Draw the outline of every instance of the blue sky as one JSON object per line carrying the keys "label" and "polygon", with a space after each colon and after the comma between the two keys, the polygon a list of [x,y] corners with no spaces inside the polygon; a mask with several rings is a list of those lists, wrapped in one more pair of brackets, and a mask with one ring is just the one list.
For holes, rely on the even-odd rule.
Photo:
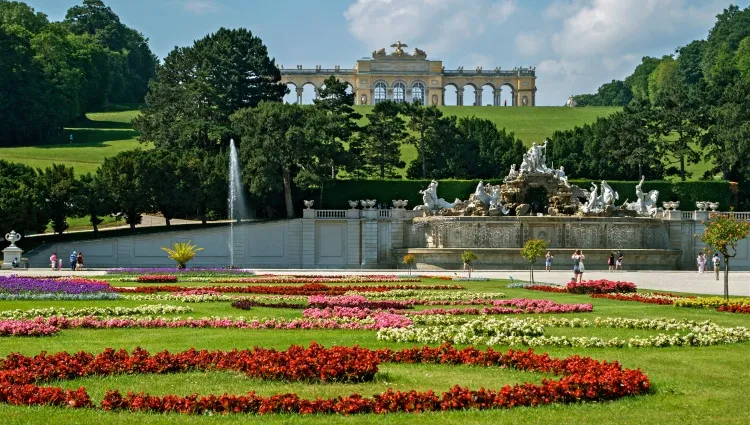
{"label": "blue sky", "polygon": [[[717,14],[731,3],[725,0],[368,0],[104,0],[126,24],[140,31],[149,38],[152,49],[161,59],[176,46],[184,46],[221,27],[244,27],[261,37],[279,64],[290,67],[300,64],[310,68],[315,65],[351,67],[356,59],[399,40],[426,51],[429,57],[442,59],[447,69],[461,66],[472,69],[480,65],[486,69],[496,67],[533,66],[537,67],[538,105],[562,105],[570,94],[593,92],[603,83],[629,75],[643,56],[659,56],[672,53],[676,47],[707,36]],[[27,0],[28,4],[55,20],[62,19],[67,9],[81,1],[69,0]],[[750,0],[734,1],[743,8],[750,4]]]}

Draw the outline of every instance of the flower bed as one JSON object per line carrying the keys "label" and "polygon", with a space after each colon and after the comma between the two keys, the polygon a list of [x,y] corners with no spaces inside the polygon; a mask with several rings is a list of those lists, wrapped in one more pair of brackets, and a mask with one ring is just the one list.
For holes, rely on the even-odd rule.
{"label": "flower bed", "polygon": [[308,298],[308,306],[312,308],[322,308],[338,306],[341,307],[355,307],[373,309],[406,309],[413,308],[413,305],[405,301],[370,301],[362,295],[349,295],[335,296],[313,295]]}
{"label": "flower bed", "polygon": [[[327,366],[333,367],[335,379],[349,380],[372,379],[380,362],[407,363],[432,363],[506,368],[557,375],[559,380],[544,379],[541,384],[508,385],[498,390],[470,390],[456,386],[439,396],[432,391],[387,391],[369,398],[354,393],[347,397],[307,400],[290,393],[264,397],[251,392],[246,395],[215,395],[182,397],[174,395],[155,396],[144,393],[121,395],[118,390],[108,390],[99,407],[107,411],[176,412],[188,414],[239,413],[263,414],[280,413],[325,414],[388,413],[500,408],[558,403],[612,400],[623,397],[648,393],[650,386],[649,378],[639,370],[624,369],[617,363],[602,362],[577,356],[562,359],[526,352],[511,350],[504,354],[489,349],[482,351],[472,347],[460,350],[450,346],[416,348],[393,351],[389,349],[371,350],[360,348],[334,347],[327,349],[311,342],[310,348],[292,347],[283,353],[272,350],[234,351],[197,351],[193,349],[175,354],[164,352],[151,356],[145,350],[137,349],[131,353],[109,349],[98,355],[83,352],[73,355],[67,353],[30,357],[12,353],[5,359],[0,374],[0,402],[17,405],[47,405],[74,408],[94,408],[90,398],[84,387],[73,390],[39,385],[46,381],[134,373],[165,373],[214,370],[234,370],[269,379],[318,379],[322,381],[329,376]],[[310,371],[299,376],[300,370]]]}
{"label": "flower bed", "polygon": [[135,282],[142,283],[175,283],[178,281],[178,277],[175,275],[138,275]]}
{"label": "flower bed", "polygon": [[723,305],[717,308],[717,311],[735,313],[750,314],[750,305],[744,305],[733,304],[729,305]]}
{"label": "flower bed", "polygon": [[634,293],[625,293],[627,294],[616,293],[608,294],[591,294],[591,298],[598,298],[625,301],[629,301],[652,304],[665,305],[672,305],[676,300],[682,298],[671,294],[666,294],[646,293],[642,294]]}
{"label": "flower bed", "polygon": [[575,294],[590,294],[613,293],[629,293],[636,292],[636,285],[630,282],[618,281],[612,281],[605,279],[601,279],[599,280],[595,280],[583,281],[579,283],[572,281],[567,284],[567,292]]}
{"label": "flower bed", "polygon": [[731,298],[728,302],[721,297],[695,297],[693,298],[682,298],[675,301],[674,305],[678,307],[714,309],[724,305],[731,305],[750,306],[750,298]]}
{"label": "flower bed", "polygon": [[59,328],[44,322],[39,322],[24,320],[0,320],[0,336],[49,336],[59,332]]}
{"label": "flower bed", "polygon": [[259,301],[255,300],[241,299],[232,302],[231,306],[238,309],[245,310],[249,310],[254,307],[280,308],[299,309],[304,309],[308,307],[306,305],[297,303],[277,302],[276,303]]}
{"label": "flower bed", "polygon": [[175,268],[115,268],[106,270],[107,275],[119,276],[140,275],[144,274],[155,275],[160,274],[179,275],[183,277],[194,276],[194,277],[207,276],[221,277],[224,276],[253,276],[256,274],[250,270],[244,269],[214,268],[187,268],[183,269]]}
{"label": "flower bed", "polygon": [[213,278],[207,277],[186,278],[185,281],[194,282],[229,283],[238,283],[257,284],[261,283],[282,284],[314,284],[337,283],[417,283],[422,281],[418,277],[402,278],[397,276],[365,275],[342,275],[320,276],[269,275],[260,275],[260,276],[248,278],[224,277]]}
{"label": "flower bed", "polygon": [[50,293],[73,294],[90,294],[111,292],[112,288],[107,282],[98,280],[75,278],[45,278],[23,277],[15,275],[8,276],[0,276],[0,293],[11,294],[15,294],[30,293],[35,294]]}
{"label": "flower bed", "polygon": [[168,314],[178,314],[189,313],[193,311],[191,307],[167,305],[158,304],[160,305],[143,305],[135,307],[88,307],[71,309],[52,307],[39,309],[21,310],[20,309],[14,310],[0,311],[0,318],[7,319],[17,319],[58,316],[63,317],[109,316],[149,315]]}
{"label": "flower bed", "polygon": [[137,287],[133,288],[119,287],[113,288],[120,293],[145,293],[168,292],[181,292],[199,290],[207,290],[222,293],[242,293],[288,295],[342,295],[349,291],[362,292],[385,292],[398,289],[416,289],[443,290],[464,289],[464,287],[456,285],[378,285],[356,286],[331,286],[320,284],[306,284],[301,286],[217,286],[195,287],[184,287],[173,285],[168,285]]}
{"label": "flower bed", "polygon": [[416,315],[482,315],[505,314],[531,314],[556,313],[591,312],[594,307],[590,304],[562,304],[547,300],[513,299],[494,301],[492,307],[477,308],[449,309],[429,309],[411,312],[406,312],[403,314]]}
{"label": "flower bed", "polygon": [[569,291],[564,287],[549,285],[530,285],[528,286],[524,286],[524,289],[538,291],[556,293],[566,293]]}
{"label": "flower bed", "polygon": [[[410,316],[415,324],[411,327],[401,329],[381,328],[378,332],[378,340],[402,342],[437,343],[449,342],[463,344],[510,345],[576,347],[658,347],[681,346],[705,346],[736,343],[750,340],[750,331],[743,327],[726,328],[709,321],[700,322],[654,319],[597,318],[592,322],[586,319],[544,318],[491,318],[479,320],[470,320],[457,316]],[[648,337],[636,337],[625,339],[615,337],[606,340],[596,337],[544,336],[544,326],[555,327],[598,327],[661,330],[672,333],[662,333]]]}
{"label": "flower bed", "polygon": [[20,300],[70,300],[75,301],[98,300],[116,300],[122,298],[121,295],[115,292],[100,292],[79,294],[57,293],[33,293],[23,292],[18,294],[0,293],[0,300],[7,300],[11,301]]}

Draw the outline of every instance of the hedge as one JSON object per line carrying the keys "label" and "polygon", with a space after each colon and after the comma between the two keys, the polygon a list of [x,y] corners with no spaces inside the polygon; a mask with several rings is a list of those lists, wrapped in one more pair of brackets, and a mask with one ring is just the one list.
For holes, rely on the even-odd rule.
{"label": "hedge", "polygon": [[[407,199],[409,208],[422,204],[422,196],[418,191],[427,187],[431,180],[339,180],[325,187],[322,203],[322,209],[349,209],[348,200],[376,199],[379,203],[391,206],[391,200]],[[731,198],[730,183],[725,181],[692,181],[684,182],[646,181],[643,186],[644,191],[659,190],[659,207],[662,201],[680,201],[680,210],[695,210],[695,201],[720,202],[720,210],[728,210]],[[456,198],[466,200],[473,193],[480,180],[439,180],[438,195],[450,203]],[[608,181],[611,187],[618,192],[620,198],[617,204],[621,204],[626,200],[632,201],[636,200],[635,189],[638,181]],[[591,186],[592,180],[570,180],[570,183],[588,190]],[[496,180],[486,180],[485,183],[497,184],[502,182]]]}

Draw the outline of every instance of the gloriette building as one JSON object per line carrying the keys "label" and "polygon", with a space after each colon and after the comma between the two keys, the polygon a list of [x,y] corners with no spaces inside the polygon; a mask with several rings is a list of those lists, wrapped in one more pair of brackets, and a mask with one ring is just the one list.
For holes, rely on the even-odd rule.
{"label": "gloriette building", "polygon": [[[388,54],[385,48],[374,51],[370,57],[357,60],[354,68],[343,68],[336,66],[331,70],[317,65],[314,69],[304,69],[300,64],[294,69],[281,68],[282,81],[296,90],[298,104],[302,102],[303,87],[309,84],[314,87],[316,98],[325,79],[332,75],[349,84],[356,95],[356,105],[369,105],[385,100],[392,100],[398,102],[410,102],[418,100],[427,105],[445,105],[445,90],[452,85],[456,90],[456,105],[478,105],[489,104],[501,107],[501,95],[504,88],[510,91],[510,102],[502,102],[507,106],[535,106],[536,84],[535,68],[516,67],[511,70],[505,70],[498,67],[486,70],[479,66],[473,70],[464,70],[464,66],[453,70],[445,69],[441,60],[431,60],[423,50],[415,48],[413,53],[409,53],[403,49],[408,46],[399,41],[391,46],[396,49]],[[492,103],[483,98],[483,89],[488,86],[492,89]],[[474,87],[473,99],[464,97],[465,87]]]}

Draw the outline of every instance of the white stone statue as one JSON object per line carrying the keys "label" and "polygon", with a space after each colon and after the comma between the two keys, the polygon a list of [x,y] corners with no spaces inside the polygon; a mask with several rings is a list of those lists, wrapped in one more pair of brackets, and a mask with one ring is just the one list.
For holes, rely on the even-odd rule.
{"label": "white stone statue", "polygon": [[13,247],[13,248],[17,247],[14,242],[17,242],[22,239],[22,236],[13,230],[9,233],[6,233],[5,238],[6,241],[10,242],[10,246],[8,247]]}
{"label": "white stone statue", "polygon": [[528,173],[553,173],[554,171],[548,168],[546,164],[546,157],[548,141],[546,139],[543,145],[537,145],[535,141],[524,156],[524,160],[521,165],[521,174],[525,172]]}
{"label": "white stone statue", "polygon": [[598,205],[599,198],[598,197],[598,188],[595,183],[592,183],[591,191],[589,193],[588,203],[581,208],[585,212],[596,212]]}
{"label": "white stone statue", "polygon": [[613,206],[616,200],[619,200],[619,194],[610,187],[605,180],[602,180],[601,185],[602,190],[601,201],[603,207],[609,206]]}
{"label": "white stone statue", "polygon": [[488,194],[484,185],[482,181],[480,181],[475,190],[474,195],[474,200],[479,201],[487,207],[489,207],[491,199],[490,195]]}
{"label": "white stone statue", "polygon": [[658,200],[659,192],[656,190],[652,190],[647,194],[643,192],[642,186],[645,180],[645,176],[643,176],[636,188],[636,192],[637,200],[629,203],[625,202],[623,205],[626,210],[634,211],[639,215],[653,217],[659,212],[663,213],[663,209],[658,206]]}
{"label": "white stone statue", "polygon": [[566,103],[566,106],[569,107],[573,107],[577,106],[577,103],[574,98],[572,94],[568,99]]}
{"label": "white stone statue", "polygon": [[558,170],[553,170],[556,178],[561,182],[567,187],[570,187],[568,181],[568,179],[564,171],[564,167],[560,166]]}
{"label": "white stone statue", "polygon": [[516,169],[516,164],[512,164],[508,175],[504,180],[506,182],[515,180],[517,178],[519,174],[517,170]]}
{"label": "white stone statue", "polygon": [[444,208],[452,208],[459,204],[461,200],[457,199],[452,203],[449,203],[443,199],[437,197],[438,181],[433,180],[426,189],[418,191],[423,195],[423,205],[416,206],[413,210],[430,211],[437,211]]}
{"label": "white stone statue", "polygon": [[531,172],[531,164],[530,155],[526,152],[523,157],[521,165],[519,174],[521,175],[525,173]]}

